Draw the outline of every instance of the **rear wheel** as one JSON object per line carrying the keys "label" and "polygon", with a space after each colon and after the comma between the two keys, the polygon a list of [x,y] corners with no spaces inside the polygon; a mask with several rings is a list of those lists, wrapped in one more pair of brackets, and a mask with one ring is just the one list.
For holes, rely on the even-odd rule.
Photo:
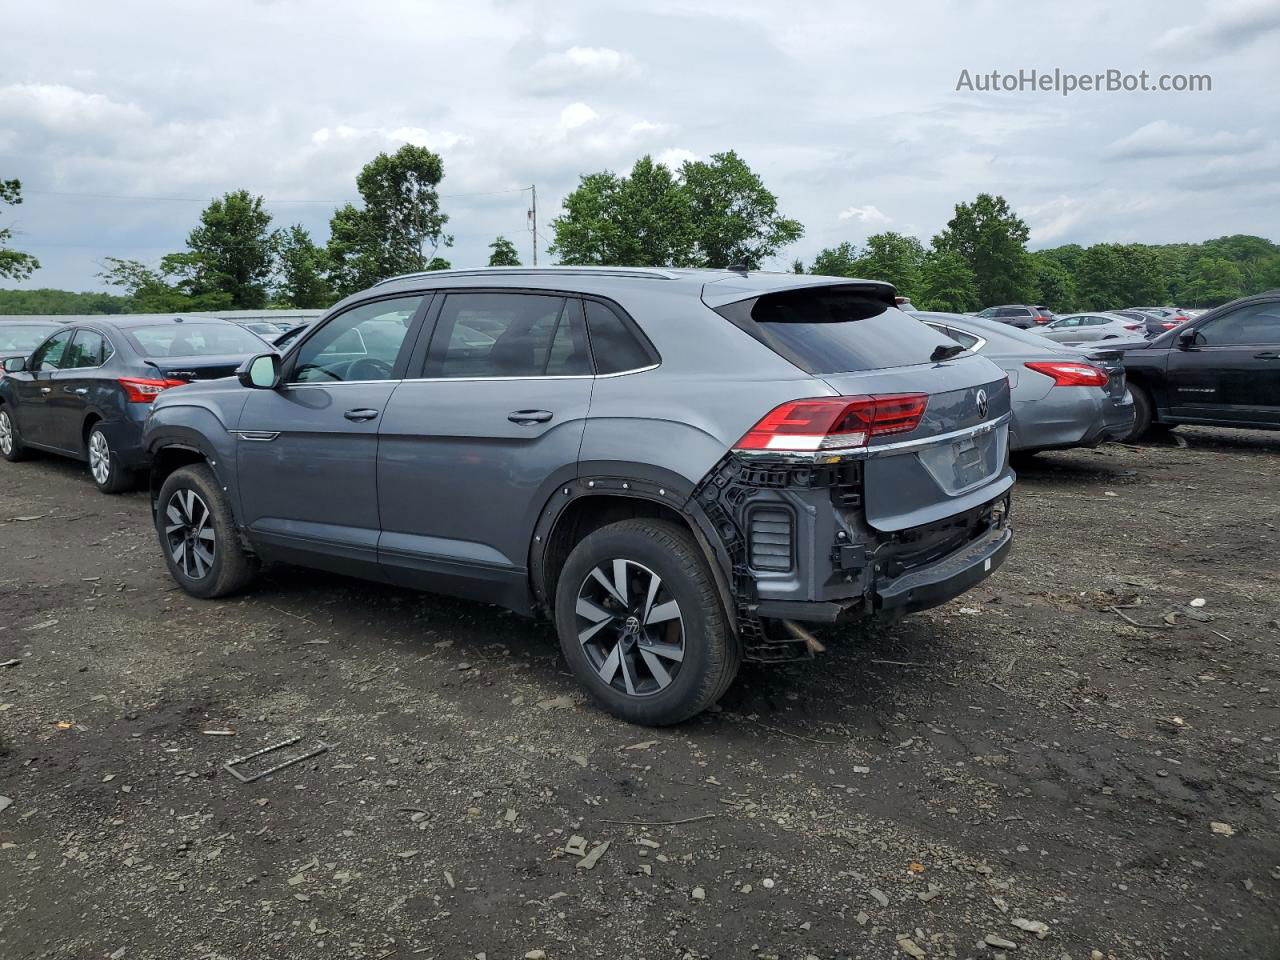
{"label": "rear wheel", "polygon": [[26,459],[28,455],[16,425],[5,406],[0,405],[0,455],[10,462],[16,462]]}
{"label": "rear wheel", "polygon": [[165,480],[158,497],[155,520],[158,535],[170,573],[182,588],[191,595],[203,598],[219,597],[241,590],[253,579],[257,568],[256,560],[246,552],[241,544],[229,502],[209,467],[203,463],[179,468]]}
{"label": "rear wheel", "polygon": [[718,700],[737,674],[740,659],[715,583],[703,553],[685,530],[667,521],[640,519],[609,524],[585,538],[571,551],[558,580],[555,607],[557,628],[565,658],[578,679],[596,701],[621,719],[645,725],[669,725],[688,719]]}
{"label": "rear wheel", "polygon": [[136,473],[123,468],[105,433],[98,424],[91,429],[86,445],[90,471],[96,486],[102,493],[115,494],[133,489],[136,485]]}
{"label": "rear wheel", "polygon": [[1153,407],[1150,395],[1143,387],[1130,383],[1129,389],[1133,399],[1135,417],[1132,429],[1123,439],[1128,442],[1135,442],[1143,438],[1151,428],[1153,417]]}

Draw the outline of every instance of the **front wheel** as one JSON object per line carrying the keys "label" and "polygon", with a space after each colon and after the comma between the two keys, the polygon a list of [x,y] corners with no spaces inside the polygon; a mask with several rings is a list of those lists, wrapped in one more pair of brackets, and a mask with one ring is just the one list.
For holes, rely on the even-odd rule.
{"label": "front wheel", "polygon": [[209,467],[203,463],[179,468],[167,478],[161,488],[157,502],[155,520],[158,537],[171,575],[187,593],[200,598],[221,597],[246,587],[256,573],[256,560],[244,550],[239,538],[230,504]]}
{"label": "front wheel", "polygon": [[28,454],[17,428],[8,410],[4,406],[0,406],[0,455],[10,462],[18,462],[27,458]]}
{"label": "front wheel", "polygon": [[696,715],[721,697],[738,672],[739,654],[714,579],[703,553],[685,530],[671,522],[638,519],[609,524],[586,537],[572,550],[558,579],[555,604],[556,624],[564,656],[580,683],[603,708],[628,722],[656,726],[674,724]]}
{"label": "front wheel", "polygon": [[136,485],[136,475],[133,471],[124,469],[115,451],[111,449],[109,440],[99,425],[95,425],[90,432],[87,442],[87,452],[90,471],[97,488],[105,494],[116,494],[133,489]]}

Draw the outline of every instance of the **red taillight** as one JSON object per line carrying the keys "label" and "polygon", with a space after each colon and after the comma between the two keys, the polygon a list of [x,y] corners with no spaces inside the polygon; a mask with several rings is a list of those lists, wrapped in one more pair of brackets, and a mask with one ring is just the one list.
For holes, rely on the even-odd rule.
{"label": "red taillight", "polygon": [[1167,331],[1173,329],[1178,326],[1186,320],[1180,321],[1163,321],[1162,324],[1163,328]]}
{"label": "red taillight", "polygon": [[917,427],[928,403],[928,395],[920,393],[865,396],[850,396],[804,399],[784,403],[770,412],[740,439],[734,448],[742,450],[803,451],[823,451],[865,446],[870,437],[907,432]]}
{"label": "red taillight", "polygon": [[1100,368],[1086,363],[1064,362],[1026,362],[1025,366],[1034,371],[1053,378],[1056,386],[1106,386],[1109,379],[1107,372]]}
{"label": "red taillight", "polygon": [[129,403],[151,403],[160,393],[169,388],[186,385],[188,381],[175,379],[118,378],[118,381],[125,391]]}
{"label": "red taillight", "polygon": [[1037,316],[1035,320],[1036,323],[1041,325],[1048,324],[1054,318],[1046,316]]}
{"label": "red taillight", "polygon": [[1145,324],[1131,324],[1133,325],[1126,324],[1124,328],[1131,331],[1143,329],[1145,326]]}

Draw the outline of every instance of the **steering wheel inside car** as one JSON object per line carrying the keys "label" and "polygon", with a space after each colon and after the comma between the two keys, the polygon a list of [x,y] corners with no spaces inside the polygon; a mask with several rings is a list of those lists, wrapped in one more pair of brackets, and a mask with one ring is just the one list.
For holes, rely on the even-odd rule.
{"label": "steering wheel inside car", "polygon": [[369,357],[365,357],[351,363],[347,370],[346,377],[347,381],[372,380],[382,380],[391,378],[393,371],[392,365],[380,359]]}

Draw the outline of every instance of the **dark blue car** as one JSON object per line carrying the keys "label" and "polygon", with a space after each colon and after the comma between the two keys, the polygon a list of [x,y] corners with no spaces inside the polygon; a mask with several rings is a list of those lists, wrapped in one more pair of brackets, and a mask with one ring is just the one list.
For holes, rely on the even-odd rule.
{"label": "dark blue car", "polygon": [[32,450],[51,452],[88,462],[96,486],[105,493],[118,493],[133,487],[136,473],[149,463],[141,443],[142,427],[154,398],[165,390],[195,381],[230,376],[243,360],[268,348],[264,340],[236,324],[216,319],[146,316],[106,318],[63,326],[38,345],[28,356],[5,359],[0,384],[0,453],[9,461],[21,460]]}

